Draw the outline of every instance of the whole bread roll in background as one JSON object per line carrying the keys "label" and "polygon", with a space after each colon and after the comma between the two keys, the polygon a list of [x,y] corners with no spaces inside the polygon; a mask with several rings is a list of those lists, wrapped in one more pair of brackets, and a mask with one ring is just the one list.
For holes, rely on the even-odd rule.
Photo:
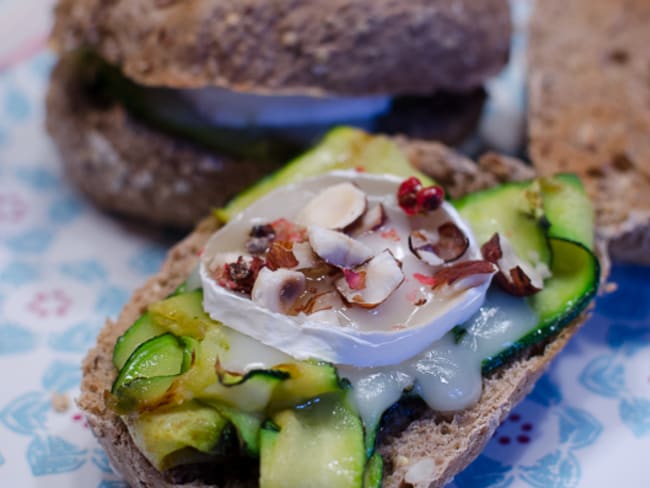
{"label": "whole bread roll in background", "polygon": [[[190,229],[197,220],[314,143],[334,125],[354,125],[367,130],[459,144],[476,128],[484,103],[483,83],[501,70],[508,60],[511,30],[508,0],[414,0],[406,2],[391,0],[199,0],[187,1],[117,0],[60,0],[57,5],[51,43],[62,58],[53,73],[48,100],[48,129],[60,151],[66,173],[82,192],[101,208],[156,224]],[[73,58],[82,52],[100,63],[96,74],[86,59],[79,65]],[[285,96],[269,120],[268,106]],[[288,111],[299,118],[288,124]]]}

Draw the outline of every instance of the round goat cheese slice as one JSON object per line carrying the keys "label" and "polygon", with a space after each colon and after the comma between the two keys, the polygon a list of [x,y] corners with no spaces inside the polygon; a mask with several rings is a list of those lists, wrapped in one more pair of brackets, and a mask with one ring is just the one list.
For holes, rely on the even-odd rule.
{"label": "round goat cheese slice", "polygon": [[[402,180],[395,176],[369,174],[352,171],[336,171],[276,189],[258,200],[220,229],[210,239],[201,257],[200,274],[204,292],[204,307],[213,319],[297,359],[318,359],[341,365],[364,367],[398,364],[420,353],[454,327],[469,319],[482,305],[493,273],[467,277],[438,286],[435,282],[436,271],[445,268],[447,278],[455,264],[468,264],[481,259],[480,251],[470,229],[451,205],[445,202],[439,209],[422,215],[407,216],[397,204],[397,191]],[[349,268],[348,260],[325,265],[338,272],[336,285],[322,296],[334,295],[328,306],[316,311],[292,310],[286,305],[270,307],[268,299],[256,303],[248,292],[224,285],[216,275],[215,266],[222,265],[225,256],[242,256],[240,263],[266,259],[248,254],[246,243],[252,229],[278,221],[295,221],[298,215],[325,190],[344,183],[351,183],[366,194],[368,213],[381,206],[382,219],[369,228],[367,224],[353,223],[337,237],[310,227],[304,229],[303,247],[312,239],[333,239],[324,246],[314,246],[329,258],[321,249],[348,243],[351,238],[367,253],[368,248],[374,256]],[[419,258],[409,247],[409,236],[414,229],[436,229],[451,223],[467,237],[467,247],[454,262],[435,266]],[[270,271],[264,270],[263,277],[280,290],[277,279],[284,277],[273,269],[275,280],[269,280]],[[286,275],[294,278],[300,270],[297,259],[287,261],[294,266]],[[376,287],[366,293],[363,287]],[[310,290],[309,279],[304,290]],[[295,279],[291,291],[295,294]],[[253,298],[261,293],[256,289]]]}

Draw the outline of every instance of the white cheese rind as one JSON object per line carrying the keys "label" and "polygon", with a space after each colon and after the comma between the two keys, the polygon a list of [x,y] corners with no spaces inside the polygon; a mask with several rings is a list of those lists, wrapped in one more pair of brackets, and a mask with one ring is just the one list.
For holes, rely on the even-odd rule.
{"label": "white cheese rind", "polygon": [[[433,342],[441,338],[448,330],[470,318],[481,306],[488,283],[482,286],[468,291],[463,300],[456,299],[458,306],[451,308],[448,314],[423,326],[387,332],[371,332],[356,330],[309,319],[307,315],[293,317],[256,306],[246,297],[232,293],[219,286],[204,287],[204,307],[212,318],[285,353],[297,359],[317,359],[339,364],[359,366],[383,366],[399,363],[419,353]],[[202,266],[201,273],[203,280],[211,280]]]}
{"label": "white cheese rind", "polygon": [[[350,171],[339,171],[275,190],[254,203],[212,236],[204,252],[200,272],[204,293],[204,308],[212,318],[298,359],[314,358],[334,363],[364,367],[397,364],[420,353],[455,326],[467,320],[481,307],[489,284],[489,280],[477,287],[466,290],[442,302],[434,299],[405,316],[403,324],[387,324],[372,329],[355,323],[333,324],[311,319],[308,315],[289,316],[256,306],[249,298],[220,287],[211,277],[206,265],[216,254],[240,249],[253,223],[281,218],[293,219],[303,206],[325,187],[350,180],[358,185],[371,199],[388,207],[396,207],[395,195],[401,179],[392,176],[367,174]],[[444,203],[442,208],[449,218],[468,236],[470,243],[466,258],[477,258],[480,254],[470,230],[450,204]],[[376,325],[376,314],[367,311],[368,321]],[[364,319],[354,310],[355,321]],[[401,256],[411,252],[406,249]],[[404,237],[403,247],[408,245]],[[404,325],[395,328],[390,325]]]}

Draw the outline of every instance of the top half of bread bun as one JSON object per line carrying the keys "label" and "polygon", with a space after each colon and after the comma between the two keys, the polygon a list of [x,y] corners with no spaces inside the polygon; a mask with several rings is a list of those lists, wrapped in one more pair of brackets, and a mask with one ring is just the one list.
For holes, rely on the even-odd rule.
{"label": "top half of bread bun", "polygon": [[463,91],[479,86],[502,67],[507,58],[510,39],[510,20],[507,0],[272,0],[65,0],[61,0],[56,9],[56,20],[52,38],[54,46],[62,53],[80,48],[91,48],[107,61],[120,67],[124,74],[139,84],[183,88],[215,86],[231,90],[266,94],[337,95],[366,95],[429,94],[438,90]]}

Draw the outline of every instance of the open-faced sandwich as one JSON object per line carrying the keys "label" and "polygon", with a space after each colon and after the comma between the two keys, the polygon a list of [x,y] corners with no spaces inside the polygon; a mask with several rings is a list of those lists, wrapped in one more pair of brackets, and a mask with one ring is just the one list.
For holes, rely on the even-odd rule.
{"label": "open-faced sandwich", "polygon": [[526,393],[585,318],[585,310],[598,288],[600,269],[594,250],[591,205],[578,178],[565,174],[537,179],[515,161],[491,157],[476,165],[440,145],[370,136],[356,129],[340,128],[330,133],[321,144],[244,193],[203,223],[171,252],[160,273],[137,292],[116,323],[109,322],[85,360],[80,406],[87,412],[89,423],[114,465],[131,486],[369,487],[440,487],[477,456],[508,412]]}
{"label": "open-faced sandwich", "polygon": [[61,153],[64,166],[71,180],[99,206],[151,222],[189,228],[213,206],[221,206],[246,187],[307,148],[333,126],[342,124],[456,144],[472,133],[480,116],[484,99],[483,82],[500,71],[507,61],[511,33],[508,0],[413,0],[406,2],[367,0],[220,0],[114,0],[59,0],[51,43],[62,57],[53,72],[48,99],[48,129]]}

